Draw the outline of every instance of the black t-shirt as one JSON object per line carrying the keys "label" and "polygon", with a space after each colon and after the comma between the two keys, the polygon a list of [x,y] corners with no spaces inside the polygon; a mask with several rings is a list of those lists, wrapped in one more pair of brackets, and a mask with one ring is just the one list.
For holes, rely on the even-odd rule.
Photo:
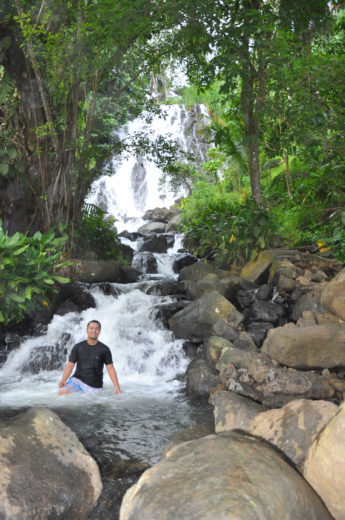
{"label": "black t-shirt", "polygon": [[103,365],[113,364],[111,351],[108,346],[100,342],[95,345],[89,345],[86,340],[85,340],[73,346],[73,348],[69,357],[69,361],[73,363],[77,363],[77,366],[73,376],[79,379],[89,386],[96,388],[102,388],[103,384]]}

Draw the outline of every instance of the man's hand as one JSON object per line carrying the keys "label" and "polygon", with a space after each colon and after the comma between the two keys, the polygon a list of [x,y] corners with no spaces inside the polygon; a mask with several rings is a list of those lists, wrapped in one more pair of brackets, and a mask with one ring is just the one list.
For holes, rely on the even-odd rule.
{"label": "man's hand", "polygon": [[63,380],[59,382],[58,385],[60,388],[65,387],[67,383],[65,382],[67,381],[63,381]]}
{"label": "man's hand", "polygon": [[121,392],[120,388],[116,388],[114,394],[120,394]]}

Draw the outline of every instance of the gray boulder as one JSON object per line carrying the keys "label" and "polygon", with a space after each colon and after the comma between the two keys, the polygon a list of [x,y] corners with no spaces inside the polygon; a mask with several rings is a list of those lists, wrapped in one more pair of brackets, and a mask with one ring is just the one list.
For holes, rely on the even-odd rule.
{"label": "gray boulder", "polygon": [[198,299],[190,303],[182,310],[170,318],[169,323],[171,329],[177,338],[184,338],[193,341],[199,341],[204,339],[212,334],[212,328],[219,318],[223,318],[227,320],[230,325],[238,325],[243,319],[243,317],[230,302],[216,291],[209,292],[211,293],[206,293]]}
{"label": "gray boulder", "polygon": [[263,405],[233,392],[222,390],[218,390],[213,393],[210,399],[210,403],[214,406],[215,433],[239,429],[248,431],[255,417],[265,411],[267,409]]}
{"label": "gray boulder", "polygon": [[267,442],[231,432],[208,436],[181,444],[169,451],[161,461],[143,474],[137,483],[125,493],[120,512],[120,520],[278,520],[332,520],[331,516],[316,493],[296,470],[283,459]]}
{"label": "gray boulder", "polygon": [[187,369],[186,375],[187,377],[187,386],[186,384],[187,395],[193,400],[208,400],[211,389],[217,387],[220,383],[220,379],[218,373],[207,359],[199,357],[192,360]]}
{"label": "gray boulder", "polygon": [[345,323],[328,323],[330,324],[317,325],[302,327],[291,326],[291,325],[270,330],[261,350],[267,353],[281,364],[295,368],[306,369],[321,367],[324,368],[341,367],[345,366]]}
{"label": "gray boulder", "polygon": [[336,413],[338,408],[334,403],[321,400],[317,401],[305,399],[299,399],[291,402],[279,409],[264,411],[256,416],[253,420],[248,430],[254,434],[264,438],[279,448],[297,465],[301,468],[309,448],[318,434]]}
{"label": "gray boulder", "polygon": [[75,434],[49,409],[32,409],[18,415],[1,425],[0,430],[0,518],[4,520],[43,520],[57,518],[85,520],[95,505],[102,490],[102,484],[97,464],[79,441]]}
{"label": "gray boulder", "polygon": [[313,487],[322,499],[336,520],[345,520],[345,496],[344,492],[345,470],[345,441],[344,437],[345,425],[345,405],[343,402],[337,413],[329,422],[314,441],[311,446],[307,455],[304,466],[304,476]]}

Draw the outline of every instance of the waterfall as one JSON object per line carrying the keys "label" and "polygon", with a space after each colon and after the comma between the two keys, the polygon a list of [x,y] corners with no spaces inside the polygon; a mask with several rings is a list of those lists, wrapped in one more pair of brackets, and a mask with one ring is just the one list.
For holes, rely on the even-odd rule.
{"label": "waterfall", "polygon": [[[159,180],[162,172],[154,163],[145,158],[133,156],[116,158],[111,161],[111,170],[115,173],[111,175],[104,175],[94,182],[90,194],[87,198],[87,202],[98,206],[116,218],[116,226],[119,232],[123,230],[134,231],[143,224],[141,217],[147,209],[164,206],[170,207],[177,197],[185,195],[183,191],[176,195],[167,191],[159,192]],[[182,105],[164,105],[165,118],[155,115],[150,122],[146,122],[146,114],[128,123],[119,133],[118,138],[122,140],[134,135],[146,134],[149,130],[153,137],[162,136],[174,140],[184,152],[192,152],[197,162],[205,162],[205,151],[200,141],[198,130],[208,120],[207,111],[204,106],[196,105],[193,110],[189,111]]]}

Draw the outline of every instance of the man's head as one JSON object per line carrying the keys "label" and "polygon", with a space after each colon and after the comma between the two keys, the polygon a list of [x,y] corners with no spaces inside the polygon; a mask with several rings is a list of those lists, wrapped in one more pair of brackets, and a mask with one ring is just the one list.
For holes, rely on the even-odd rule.
{"label": "man's head", "polygon": [[88,342],[91,343],[97,343],[99,334],[100,334],[101,330],[101,325],[99,321],[97,320],[91,320],[87,325],[87,330],[86,330]]}

